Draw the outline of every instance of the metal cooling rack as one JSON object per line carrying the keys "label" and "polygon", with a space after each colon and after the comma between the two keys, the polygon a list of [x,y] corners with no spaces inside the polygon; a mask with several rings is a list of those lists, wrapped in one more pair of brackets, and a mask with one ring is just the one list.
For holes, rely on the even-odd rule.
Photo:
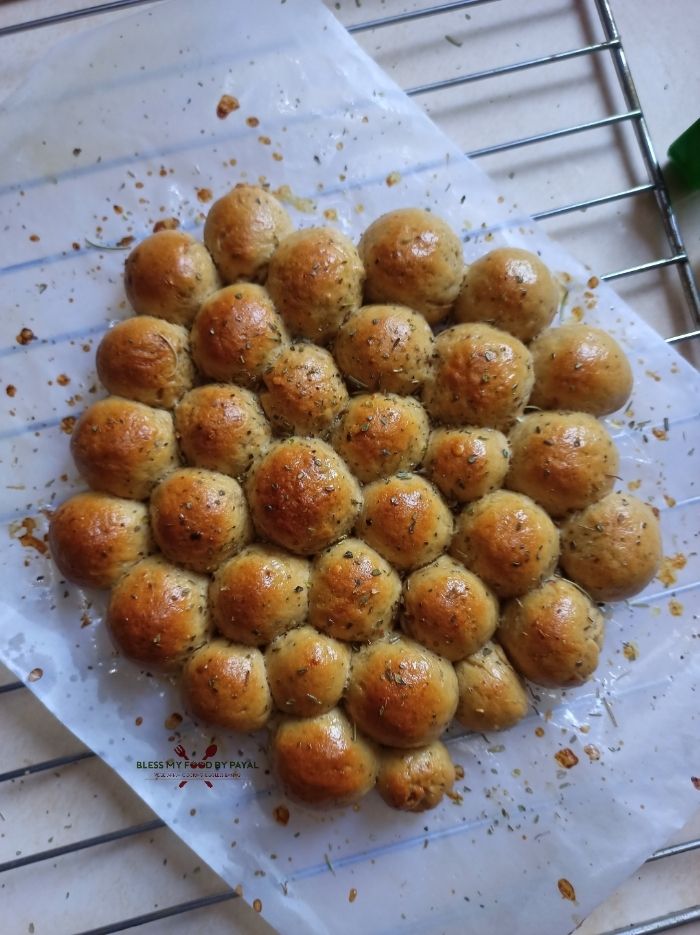
{"label": "metal cooling rack", "polygon": [[[678,344],[700,338],[700,296],[635,86],[609,0],[589,0],[596,12],[604,37],[603,41],[406,88],[408,95],[418,96],[586,56],[610,56],[627,109],[601,118],[468,151],[469,157],[478,158],[624,123],[632,125],[648,178],[647,182],[597,197],[573,202],[530,214],[538,221],[636,197],[644,193],[653,193],[667,243],[668,255],[610,272],[598,278],[609,281],[634,276],[665,267],[675,267],[687,304],[688,328],[665,339],[669,344]],[[0,880],[11,871],[151,833],[166,828],[164,821],[155,818],[58,847],[38,851],[0,864]],[[219,892],[182,902],[85,931],[80,935],[107,935],[190,913],[192,929],[198,925],[198,912],[215,905],[236,899],[239,895],[229,888]],[[0,40],[21,33],[166,0],[115,0],[105,3],[50,15],[0,28]],[[389,15],[348,26],[349,32],[356,34],[387,29],[430,17],[440,16],[488,3],[500,2],[506,9],[513,0],[455,0],[414,11]],[[700,921],[700,904],[673,911],[665,915],[609,931],[604,935],[653,935]],[[0,773],[0,786],[40,774],[46,774],[96,758],[96,754],[87,749]],[[646,864],[700,850],[700,837],[657,850]],[[0,685],[0,704],[12,694],[28,690],[22,681]]]}

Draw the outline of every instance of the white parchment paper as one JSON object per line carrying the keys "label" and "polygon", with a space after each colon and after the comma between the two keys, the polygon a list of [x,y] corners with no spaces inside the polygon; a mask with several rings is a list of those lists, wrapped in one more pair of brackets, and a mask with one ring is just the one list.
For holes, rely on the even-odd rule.
{"label": "white parchment paper", "polygon": [[[690,775],[699,775],[697,694],[700,671],[697,579],[700,378],[607,287],[588,283],[594,271],[584,269],[501,199],[491,183],[366,56],[321,5],[309,0],[228,3],[223,0],[172,0],[63,45],[35,70],[0,115],[0,302],[0,519],[3,525],[0,657],[22,678],[43,673],[30,687],[71,730],[105,759],[193,849],[249,900],[260,899],[264,916],[282,932],[568,932],[700,806]],[[333,223],[354,237],[383,211],[410,204],[435,209],[464,234],[467,260],[502,242],[536,248],[568,284],[565,315],[600,323],[622,339],[635,369],[636,389],[629,411],[610,423],[622,452],[620,489],[630,488],[660,509],[666,555],[681,555],[636,601],[612,607],[598,677],[576,692],[532,691],[532,714],[504,735],[451,737],[450,750],[465,772],[460,799],[419,817],[390,812],[373,793],[356,809],[318,814],[292,804],[286,827],[272,816],[284,799],[267,770],[263,736],[213,735],[170,716],[182,709],[175,684],[145,675],[115,654],[100,623],[105,597],[66,586],[26,535],[34,519],[39,541],[46,527],[43,511],[81,487],[67,449],[72,417],[101,393],[94,372],[94,347],[110,322],[128,314],[120,280],[124,253],[99,248],[146,235],[159,217],[177,216],[187,230],[200,231],[209,188],[216,197],[238,180],[259,181],[292,193],[297,224]],[[223,759],[254,762],[237,779],[212,783],[157,780],[137,762],[165,760],[178,744],[199,755],[213,739]],[[224,121],[215,108],[223,92],[236,96],[242,106]],[[580,762],[563,771],[554,755],[567,746]],[[16,341],[23,327],[34,334],[26,345]]]}

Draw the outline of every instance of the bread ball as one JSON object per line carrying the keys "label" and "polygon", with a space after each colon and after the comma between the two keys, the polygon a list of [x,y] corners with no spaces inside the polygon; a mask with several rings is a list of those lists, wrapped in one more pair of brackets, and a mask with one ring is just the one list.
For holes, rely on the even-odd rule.
{"label": "bread ball", "polygon": [[78,471],[92,489],[129,499],[142,500],[148,498],[152,489],[161,478],[179,465],[178,451],[172,417],[169,413],[140,403],[113,396],[95,402],[80,417],[74,427],[70,445],[72,455]]}
{"label": "bread ball", "polygon": [[249,513],[242,489],[236,480],[225,475],[196,468],[184,468],[169,474],[153,491],[150,504],[150,516],[155,540],[166,557],[172,561],[198,572],[210,572],[243,547],[251,539],[252,529]]}
{"label": "bread ball", "polygon": [[259,535],[297,554],[313,555],[347,534],[352,527],[362,502],[362,496],[358,483],[335,452],[321,440],[294,437],[274,444],[253,469],[247,483],[247,493],[255,525]]}
{"label": "bread ball", "polygon": [[391,629],[397,613],[401,591],[401,583],[397,573],[379,554],[359,539],[348,538],[332,546],[317,557],[312,567],[309,595],[309,624],[337,639],[353,642],[365,642],[382,637]]}
{"label": "bread ball", "polygon": [[401,471],[410,471],[420,463],[427,445],[430,428],[427,414],[418,401],[412,398],[388,394],[375,393],[356,397],[351,400],[334,427],[331,437],[331,443],[361,482],[365,483]]}
{"label": "bread ball", "polygon": [[127,296],[136,313],[154,316],[185,327],[190,326],[200,306],[208,296],[218,288],[220,283],[216,269],[206,248],[187,233],[177,230],[162,230],[148,237],[136,246],[126,259],[124,282]]}
{"label": "bread ball", "polygon": [[190,356],[188,332],[182,327],[154,317],[143,315],[124,320],[108,331],[99,344],[96,355],[96,365],[98,377],[110,393],[134,400],[151,406],[170,409],[193,384],[194,370]]}
{"label": "bread ball", "polygon": [[343,712],[337,709],[311,718],[283,718],[272,737],[270,752],[273,768],[286,794],[304,804],[321,807],[344,806],[359,800],[375,785],[378,769],[378,760],[375,746],[357,733]]}
{"label": "bread ball", "polygon": [[582,590],[565,579],[553,577],[517,600],[511,600],[505,605],[498,630],[498,638],[513,664],[522,675],[538,684],[551,687],[572,687],[585,682],[595,672],[603,639],[603,617],[601,612]]}
{"label": "bread ball", "polygon": [[466,506],[457,520],[455,533],[450,549],[451,554],[477,575],[501,598],[518,596],[536,586],[553,572],[559,556],[559,533],[547,514],[527,496],[504,490],[498,490]]}
{"label": "bread ball", "polygon": [[436,740],[428,745],[417,749],[405,750],[386,749],[381,752],[379,773],[377,781],[377,790],[382,798],[390,807],[411,812],[422,812],[436,807],[442,800],[446,792],[450,792],[455,780],[455,768],[444,744]]}
{"label": "bread ball", "polygon": [[518,339],[487,324],[476,323],[457,325],[441,333],[436,340],[435,368],[423,391],[423,401],[433,419],[451,425],[487,426],[506,431],[522,412],[529,399],[534,377],[530,352]]}
{"label": "bread ball", "polygon": [[498,644],[490,642],[469,657],[455,664],[455,670],[458,683],[459,695],[456,718],[462,725],[475,732],[485,732],[508,729],[527,715],[528,702],[524,684]]}
{"label": "bread ball", "polygon": [[187,393],[177,405],[174,414],[175,427],[181,450],[188,464],[237,477],[245,473],[259,454],[268,446],[272,437],[270,428],[256,396],[247,389],[231,385],[209,384],[194,389]]}
{"label": "bread ball", "polygon": [[574,514],[562,527],[562,545],[561,564],[567,575],[580,585],[597,601],[615,601],[627,599],[642,590],[658,572],[662,555],[661,533],[658,521],[651,507],[631,495],[612,493],[578,513]]}
{"label": "bread ball", "polygon": [[349,676],[351,650],[347,645],[319,632],[313,626],[301,626],[277,637],[268,647],[265,653],[268,680],[275,704],[280,711],[299,717],[313,717],[328,712],[338,704],[343,694]]}
{"label": "bread ball", "polygon": [[84,492],[76,495],[62,503],[51,516],[48,542],[51,555],[61,575],[70,581],[83,587],[110,588],[127,569],[154,550],[146,506],[142,503],[93,492]]}
{"label": "bread ball", "polygon": [[512,451],[506,486],[530,496],[554,516],[560,516],[573,509],[580,509],[605,495],[612,487],[619,460],[618,452],[610,435],[599,421],[585,412],[538,411],[523,416],[511,431],[509,438]]}
{"label": "bread ball", "polygon": [[449,556],[443,555],[429,565],[413,572],[404,583],[401,625],[408,635],[436,653],[452,661],[456,661],[474,653],[492,637],[498,622],[498,603],[493,595],[479,578]]}
{"label": "bread ball", "polygon": [[380,743],[404,749],[423,746],[438,738],[453,718],[457,704],[457,681],[453,666],[449,662],[417,643],[404,637],[392,636],[385,640],[374,642],[363,647],[352,656],[350,680],[346,691],[345,706],[351,720],[367,735]]}
{"label": "bread ball", "polygon": [[328,227],[312,227],[294,232],[282,242],[270,260],[267,288],[290,332],[294,335],[325,345],[335,334],[346,315],[361,306],[364,280],[364,268],[354,245],[346,236]]}
{"label": "bread ball", "polygon": [[174,566],[159,555],[143,559],[126,571],[113,587],[106,614],[106,622],[114,642],[124,655],[148,668],[155,668],[170,671],[177,669],[189,655],[209,638],[210,628],[207,606],[207,578]]}
{"label": "bread ball", "polygon": [[561,302],[562,289],[543,262],[534,254],[521,248],[503,247],[494,250],[479,258],[467,268],[455,306],[455,317],[458,322],[486,322],[513,335],[523,342],[528,342],[551,323]]}
{"label": "bread ball", "polygon": [[583,411],[599,417],[610,414],[625,405],[632,391],[633,377],[629,361],[617,341],[605,331],[583,324],[570,324],[544,331],[530,346],[534,364],[535,380],[530,402],[543,409],[567,409]]}
{"label": "bread ball", "polygon": [[210,641],[197,650],[186,662],[182,671],[181,685],[185,708],[194,718],[205,723],[232,730],[244,732],[257,730],[266,724],[272,709],[272,700],[267,681],[263,654],[254,647],[236,645],[227,640],[218,638]]}
{"label": "bread ball", "polygon": [[288,341],[285,327],[265,289],[261,286],[249,283],[238,283],[215,292],[202,306],[194,322],[191,333],[192,355],[199,370],[207,377],[224,382],[233,382],[251,388],[256,388],[264,371]]}
{"label": "bread ball", "polygon": [[367,273],[365,292],[368,301],[403,304],[420,312],[431,325],[440,322],[448,315],[459,292],[463,270],[462,244],[459,238],[444,220],[427,211],[415,208],[405,208],[384,214],[372,223],[360,239],[359,252]]}
{"label": "bread ball", "polygon": [[338,332],[334,346],[335,358],[342,373],[353,387],[369,392],[380,391],[409,395],[419,392],[430,373],[434,342],[432,331],[422,316],[408,308],[396,305],[368,305],[349,315]]}
{"label": "bread ball", "polygon": [[326,350],[311,344],[302,343],[292,345],[282,351],[263,375],[265,388],[260,395],[262,406],[275,431],[281,434],[318,435],[325,434],[332,423],[348,402],[348,392],[332,357]]}
{"label": "bread ball", "polygon": [[510,433],[512,453],[506,484],[508,488],[528,495],[538,503],[552,516],[559,517],[599,500],[612,489],[619,464],[618,450],[605,427],[593,417],[585,413],[547,412],[534,412],[523,417]]}
{"label": "bread ball", "polygon": [[502,486],[509,466],[510,447],[506,438],[500,431],[494,429],[465,427],[450,429],[436,429],[430,435],[423,463],[426,475],[449,501],[465,503],[478,498]]}
{"label": "bread ball", "polygon": [[437,491],[429,482],[414,474],[403,473],[386,479],[374,481],[364,489],[364,503],[355,528],[356,534],[368,543],[388,561],[401,571],[409,570],[431,562],[446,549],[452,536],[453,520],[449,510]]}
{"label": "bread ball", "polygon": [[261,187],[247,184],[239,184],[212,205],[207,216],[204,229],[204,241],[225,282],[234,282],[241,279],[264,283],[270,258],[282,240],[292,232],[293,226],[289,215],[277,199]]}
{"label": "bread ball", "polygon": [[263,646],[280,634],[303,623],[307,617],[310,568],[306,561],[272,547],[257,544],[248,547],[221,565],[214,575],[209,593],[212,620],[217,629],[224,637],[243,644]]}

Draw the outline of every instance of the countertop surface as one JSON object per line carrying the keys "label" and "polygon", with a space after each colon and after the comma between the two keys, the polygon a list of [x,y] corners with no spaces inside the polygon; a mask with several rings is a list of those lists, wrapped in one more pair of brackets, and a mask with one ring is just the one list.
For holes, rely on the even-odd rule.
{"label": "countertop surface", "polygon": [[[160,829],[1,874],[2,932],[67,934],[226,890],[224,883],[167,829]],[[357,36],[363,47],[404,87],[578,47],[599,39],[593,0],[497,0]],[[582,58],[421,96],[430,115],[468,152],[497,143],[588,121],[625,108],[607,56]],[[154,817],[121,780],[96,758],[0,785],[0,862],[150,820]],[[698,117],[700,21],[696,0],[611,0],[657,153],[662,164],[669,144]],[[623,190],[647,181],[629,121],[618,125],[483,157],[482,162],[509,198],[516,197],[525,211],[534,213]],[[651,194],[615,200],[584,212],[564,213],[543,221],[547,231],[601,275],[669,255]],[[586,920],[580,930],[585,935],[607,932],[700,904],[700,849],[645,865]],[[0,694],[0,773],[81,750],[80,745],[25,689]],[[691,319],[673,267],[617,280],[616,289],[665,337],[699,327]],[[52,43],[110,17],[129,15],[118,11],[0,38],[0,100],[21,84],[23,75]],[[272,931],[239,899],[138,928],[146,932]],[[700,194],[685,193],[669,174],[676,211],[696,275],[700,270]],[[88,5],[79,0],[8,0],[0,5],[0,27]],[[327,2],[346,25],[428,5],[373,0]],[[700,838],[700,812],[672,843]],[[700,347],[685,345],[682,351],[698,363]],[[700,921],[681,929],[690,935],[700,934]],[[0,666],[0,686],[15,680]]]}

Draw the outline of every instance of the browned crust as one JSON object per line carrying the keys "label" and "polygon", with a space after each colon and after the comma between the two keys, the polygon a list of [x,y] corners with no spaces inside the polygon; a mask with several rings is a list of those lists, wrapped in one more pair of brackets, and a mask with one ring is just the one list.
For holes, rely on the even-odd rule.
{"label": "browned crust", "polygon": [[390,641],[375,642],[364,647],[353,657],[350,682],[346,693],[345,705],[350,718],[369,736],[380,743],[401,748],[421,746],[439,737],[454,716],[457,703],[457,680],[452,665],[418,644],[404,638],[392,637]]}
{"label": "browned crust", "polygon": [[249,283],[238,283],[217,291],[202,305],[192,327],[191,342],[194,361],[204,375],[220,381],[232,381],[250,387],[255,387],[264,371],[270,364],[276,355],[288,342],[286,330],[264,287]]}
{"label": "browned crust", "polygon": [[651,507],[631,495],[612,493],[579,513],[573,515],[562,528],[562,550],[561,563],[567,575],[583,587],[595,601],[614,601],[626,599],[641,591],[652,579],[659,569],[662,555],[662,547],[659,523]]}
{"label": "browned crust", "polygon": [[259,650],[252,647],[238,646],[221,639],[215,639],[203,646],[190,656],[183,668],[181,685],[186,709],[197,719],[206,723],[242,732],[256,730],[264,726],[270,715],[272,706],[263,657]]}
{"label": "browned crust", "polygon": [[110,588],[127,569],[154,550],[146,506],[141,503],[92,492],[78,494],[61,504],[52,515],[49,530],[49,546],[52,557],[62,575],[72,582],[85,587]]}
{"label": "browned crust", "polygon": [[554,571],[559,555],[559,536],[556,528],[546,513],[529,498],[523,495],[500,490],[466,506],[457,521],[455,535],[450,548],[451,554],[481,578],[500,597],[512,597],[525,593]]}
{"label": "browned crust", "polygon": [[586,681],[596,669],[603,637],[603,618],[601,612],[579,588],[564,579],[552,578],[516,601],[510,601],[504,608],[497,635],[512,662],[525,677],[539,684],[554,687],[576,686]]}
{"label": "browned crust", "polygon": [[358,485],[343,463],[328,445],[318,440],[293,438],[273,446],[253,471],[247,485],[249,500],[256,528],[263,537],[297,554],[308,555],[315,554],[350,531],[361,503],[361,494]]}
{"label": "browned crust", "polygon": [[632,390],[633,378],[629,361],[617,341],[605,331],[582,324],[571,324],[547,330],[529,346],[533,356],[535,382],[531,398],[531,404],[548,409],[574,409],[584,411],[596,416],[604,416],[621,408],[628,400]]}
{"label": "browned crust", "polygon": [[349,676],[351,651],[348,646],[319,632],[312,626],[302,626],[289,631],[276,638],[267,648],[265,658],[268,679],[275,704],[284,713],[302,717],[312,717],[329,711],[340,702]]}
{"label": "browned crust", "polygon": [[459,687],[459,702],[456,713],[457,720],[464,726],[474,731],[503,730],[513,726],[528,713],[528,701],[524,685],[499,645],[490,642],[470,657],[455,664],[455,670]]}
{"label": "browned crust", "polygon": [[151,497],[150,508],[151,523],[155,540],[168,559],[198,572],[211,572],[250,540],[253,531],[242,489],[236,481],[228,476],[195,468],[184,468],[171,474],[156,487]]}
{"label": "browned crust", "polygon": [[126,656],[150,668],[176,669],[192,651],[205,642],[209,635],[209,626],[206,597],[208,579],[175,567],[160,557],[153,556],[139,562],[126,572],[113,588],[106,616],[107,625],[116,644]]}
{"label": "browned crust", "polygon": [[97,349],[96,362],[98,376],[110,393],[139,401],[147,405],[170,409],[193,384],[194,370],[189,353],[189,340],[187,331],[180,326],[151,316],[144,315],[124,320],[107,332]]}
{"label": "browned crust", "polygon": [[316,558],[312,571],[309,598],[309,622],[322,631],[340,640],[363,642],[381,637],[391,628],[397,612],[401,591],[401,584],[398,575],[380,555],[360,540],[351,538],[338,543]]}
{"label": "browned crust", "polygon": [[301,719],[285,719],[279,726],[273,737],[271,750],[274,768],[281,783],[289,795],[307,804],[322,807],[348,805],[364,796],[375,785],[378,768],[378,759],[373,745],[359,735],[354,735],[351,724],[341,711],[335,710],[315,718]]}
{"label": "browned crust", "polygon": [[95,403],[82,414],[74,428],[71,439],[71,452],[78,470],[89,486],[94,489],[129,499],[143,500],[149,496],[153,487],[167,473],[178,465],[177,446],[172,418],[169,413],[118,397],[109,397]]}

